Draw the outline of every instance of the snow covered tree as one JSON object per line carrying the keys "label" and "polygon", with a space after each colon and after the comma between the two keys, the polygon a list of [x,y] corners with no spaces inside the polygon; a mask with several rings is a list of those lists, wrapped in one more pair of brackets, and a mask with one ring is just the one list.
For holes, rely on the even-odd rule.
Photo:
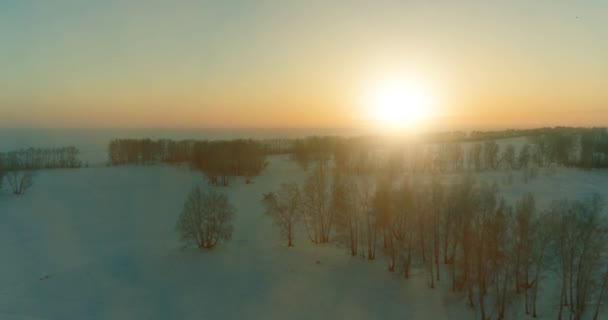
{"label": "snow covered tree", "polygon": [[213,249],[219,241],[227,241],[231,239],[233,228],[231,222],[236,210],[229,202],[227,196],[212,190],[203,193],[197,185],[190,192],[176,224],[176,228],[180,235],[182,241],[188,244],[195,244],[202,249]]}
{"label": "snow covered tree", "polygon": [[282,183],[278,191],[269,193],[264,195],[263,202],[265,209],[265,213],[273,218],[274,222],[280,230],[282,236],[286,238],[289,247],[293,247],[293,239],[294,227],[299,219],[300,217],[300,213],[301,197],[298,185],[294,183]]}
{"label": "snow covered tree", "polygon": [[19,195],[24,194],[26,190],[30,188],[33,184],[33,175],[31,171],[12,170],[7,173],[7,179],[10,186],[14,194]]}

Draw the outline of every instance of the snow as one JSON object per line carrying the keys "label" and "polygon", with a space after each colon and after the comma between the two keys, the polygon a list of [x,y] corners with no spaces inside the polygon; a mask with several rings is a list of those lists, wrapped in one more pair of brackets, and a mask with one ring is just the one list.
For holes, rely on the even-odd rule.
{"label": "snow", "polygon": [[[301,233],[297,235],[295,248],[286,248],[268,217],[264,217],[260,200],[263,193],[273,190],[285,179],[301,180],[305,173],[285,157],[272,157],[268,169],[250,185],[240,181],[220,190],[229,194],[237,209],[233,240],[209,252],[181,247],[173,227],[190,186],[198,183],[207,188],[200,174],[185,167],[162,166],[132,167],[106,167],[41,171],[36,175],[34,187],[22,197],[11,196],[5,188],[0,195],[0,249],[6,259],[0,265],[0,319],[234,319],[243,317],[273,319],[296,318],[338,318],[369,319],[402,316],[411,319],[441,319],[453,314],[441,303],[452,298],[438,290],[427,289],[423,278],[408,283],[385,271],[385,261],[369,262],[360,258],[350,258],[344,250],[331,245],[313,247]],[[452,304],[452,312],[466,312],[464,305]],[[427,307],[432,301],[435,307]]]}
{"label": "snow", "polygon": [[[381,319],[393,318],[414,319],[473,319],[476,312],[468,308],[462,296],[449,292],[448,281],[442,281],[435,290],[427,287],[423,270],[414,268],[412,279],[404,281],[398,274],[386,272],[386,261],[381,257],[375,261],[349,256],[345,249],[332,244],[317,246],[309,243],[303,232],[296,233],[295,248],[287,248],[269,218],[263,215],[262,194],[277,189],[281,182],[303,180],[305,173],[286,156],[271,156],[267,169],[249,185],[237,178],[229,187],[217,188],[228,195],[237,209],[233,239],[209,252],[181,247],[174,226],[188,192],[195,183],[209,189],[200,173],[183,166],[156,165],[152,166],[96,167],[66,170],[37,171],[32,189],[22,196],[12,196],[5,187],[0,192],[0,252],[4,253],[0,267],[0,319]],[[608,197],[608,172],[558,168],[548,174],[541,169],[538,179],[522,183],[520,173],[514,172],[514,184],[500,186],[503,195],[512,201],[527,191],[534,192],[541,206],[558,197],[580,198],[597,191]],[[505,172],[481,173],[480,179],[501,179]],[[541,305],[541,316],[548,317],[552,305],[545,303]],[[515,312],[510,318],[519,320],[523,315]]]}

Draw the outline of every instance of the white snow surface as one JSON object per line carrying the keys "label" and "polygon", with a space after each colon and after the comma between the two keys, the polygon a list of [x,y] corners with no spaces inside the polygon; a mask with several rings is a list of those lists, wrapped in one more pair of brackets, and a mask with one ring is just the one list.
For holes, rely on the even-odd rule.
{"label": "white snow surface", "polygon": [[[4,257],[0,263],[0,319],[398,319],[477,319],[475,311],[467,308],[464,297],[449,292],[448,281],[442,281],[436,289],[428,289],[423,270],[416,269],[411,280],[404,280],[396,273],[387,273],[385,260],[381,257],[375,261],[349,256],[346,250],[333,244],[311,245],[303,232],[296,233],[295,247],[287,248],[270,219],[263,214],[262,194],[277,189],[281,182],[303,180],[305,173],[286,156],[272,156],[266,170],[249,185],[237,178],[229,187],[216,188],[228,195],[237,210],[232,240],[210,251],[181,247],[174,227],[189,189],[196,184],[209,188],[200,173],[183,166],[155,165],[151,166],[98,167],[37,172],[31,189],[24,196],[12,196],[6,188],[0,190],[0,251]],[[514,184],[500,187],[504,196],[511,201],[529,190],[536,194],[540,206],[560,197],[582,198],[596,191],[608,197],[608,171],[585,171],[561,168],[549,175],[543,173],[527,184],[523,184],[518,174],[514,173]],[[550,304],[541,304],[541,318],[553,318]],[[522,319],[521,305],[516,305],[510,319]],[[491,173],[483,177],[500,179],[504,173]]]}
{"label": "white snow surface", "polygon": [[268,217],[264,216],[261,201],[262,194],[277,188],[280,182],[287,180],[301,181],[304,173],[286,157],[272,157],[268,169],[250,185],[236,180],[231,187],[218,188],[229,195],[237,210],[233,240],[208,252],[182,247],[174,228],[176,220],[189,189],[196,183],[208,188],[200,174],[185,167],[161,166],[134,167],[107,167],[41,171],[36,174],[34,187],[22,196],[12,196],[5,188],[0,194],[0,250],[5,258],[0,265],[0,319],[316,319],[381,319],[397,317],[411,319],[452,319],[454,314],[467,314],[466,308],[447,292],[427,289],[422,276],[409,282],[387,272],[383,259],[373,262],[348,256],[345,250],[332,245],[314,246],[301,234],[297,235],[295,248],[286,248]]}

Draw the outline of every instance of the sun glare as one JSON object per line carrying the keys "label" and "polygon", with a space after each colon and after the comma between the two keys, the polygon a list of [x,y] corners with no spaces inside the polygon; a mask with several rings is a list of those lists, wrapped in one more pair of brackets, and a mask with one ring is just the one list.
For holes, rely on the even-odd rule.
{"label": "sun glare", "polygon": [[371,116],[380,126],[392,128],[409,128],[420,125],[424,121],[432,116],[433,98],[429,90],[420,84],[406,81],[387,81],[376,86],[371,90],[367,99],[367,107]]}

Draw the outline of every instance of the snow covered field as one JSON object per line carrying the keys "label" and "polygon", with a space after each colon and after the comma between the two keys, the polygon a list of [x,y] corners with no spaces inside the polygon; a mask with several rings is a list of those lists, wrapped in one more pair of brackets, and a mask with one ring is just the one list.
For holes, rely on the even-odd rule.
{"label": "snow covered field", "polygon": [[[0,319],[362,319],[473,319],[476,311],[467,308],[463,298],[448,291],[446,280],[437,289],[428,289],[422,270],[415,270],[413,278],[407,281],[386,271],[386,261],[380,256],[375,262],[349,256],[344,248],[338,248],[333,244],[317,246],[310,244],[302,232],[296,234],[295,248],[286,248],[269,218],[263,215],[262,194],[276,189],[282,181],[303,181],[305,173],[285,156],[272,156],[266,170],[249,185],[238,179],[230,186],[217,189],[228,194],[237,211],[233,239],[210,252],[181,247],[174,226],[189,189],[196,184],[209,189],[200,173],[187,168],[162,165],[151,166],[97,167],[66,170],[49,170],[37,172],[33,186],[24,196],[12,196],[6,188],[0,191],[0,251],[4,255],[0,267]],[[558,169],[548,175],[542,170],[537,178],[524,185],[518,173],[514,173],[514,184],[500,185],[501,193],[511,201],[527,191],[533,191],[541,207],[554,199],[565,197],[575,200],[596,191],[608,198],[608,172]],[[541,304],[540,318],[555,318],[551,305]],[[481,177],[500,181],[505,173],[489,173]],[[510,319],[522,319],[521,306],[516,305]]]}
{"label": "snow covered field", "polygon": [[331,246],[312,246],[302,233],[297,235],[295,248],[286,249],[268,218],[262,214],[261,194],[276,188],[283,179],[300,180],[304,175],[295,164],[283,157],[274,157],[264,174],[249,185],[239,182],[221,190],[229,194],[238,211],[233,241],[210,252],[181,248],[174,226],[186,195],[191,186],[202,181],[201,175],[186,168],[165,166],[89,168],[38,172],[33,189],[21,197],[14,197],[4,190],[0,196],[0,246],[5,258],[0,265],[0,319],[217,319],[246,317],[263,319],[306,318],[381,318],[401,316],[411,319],[440,319],[466,312],[465,307],[452,301],[456,297],[426,288],[423,278],[407,283],[386,272],[384,261],[369,262],[362,259],[349,257],[344,250]]}

